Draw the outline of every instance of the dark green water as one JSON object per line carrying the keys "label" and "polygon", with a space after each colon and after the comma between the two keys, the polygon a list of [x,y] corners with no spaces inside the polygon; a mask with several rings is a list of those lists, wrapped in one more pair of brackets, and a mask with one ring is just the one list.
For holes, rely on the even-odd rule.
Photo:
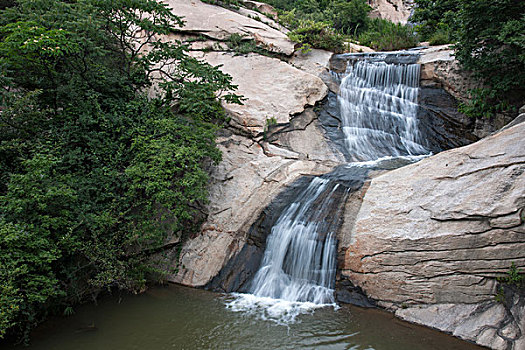
{"label": "dark green water", "polygon": [[54,320],[43,326],[35,335],[31,349],[77,349],[81,350],[128,349],[348,349],[405,350],[420,349],[429,350],[482,349],[473,345],[435,331],[396,320],[386,312],[344,306],[335,311],[331,308],[319,309],[312,314],[298,316],[299,322],[285,326],[258,319],[253,315],[232,311],[225,308],[225,296],[205,291],[176,286],[153,288],[141,296],[125,296],[121,298],[108,298],[97,305],[87,305],[77,308],[75,316]]}

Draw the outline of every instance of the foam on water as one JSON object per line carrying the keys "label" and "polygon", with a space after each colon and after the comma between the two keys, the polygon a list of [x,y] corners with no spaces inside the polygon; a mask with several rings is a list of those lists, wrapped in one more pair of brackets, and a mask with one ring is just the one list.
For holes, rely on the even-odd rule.
{"label": "foam on water", "polygon": [[317,309],[325,307],[329,307],[338,308],[337,304],[333,303],[321,303],[307,302],[291,301],[266,297],[257,296],[252,294],[236,293],[231,293],[226,301],[226,308],[235,312],[242,312],[254,316],[263,320],[271,321],[281,325],[285,325],[297,322],[297,316],[304,314],[311,314]]}

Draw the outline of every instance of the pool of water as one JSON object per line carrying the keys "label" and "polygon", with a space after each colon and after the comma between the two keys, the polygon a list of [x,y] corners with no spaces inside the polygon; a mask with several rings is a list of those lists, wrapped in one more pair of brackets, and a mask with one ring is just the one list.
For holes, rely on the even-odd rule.
{"label": "pool of water", "polygon": [[231,296],[178,286],[171,286],[154,288],[141,295],[106,298],[96,305],[84,305],[77,308],[73,316],[51,320],[38,330],[29,349],[87,349],[91,350],[118,349],[292,349],[368,349],[383,350],[482,349],[476,346],[436,331],[397,320],[390,314],[382,311],[343,306],[335,310],[330,307],[317,309],[311,314],[298,315],[295,323],[284,325],[262,319],[253,313],[236,312],[226,308]]}

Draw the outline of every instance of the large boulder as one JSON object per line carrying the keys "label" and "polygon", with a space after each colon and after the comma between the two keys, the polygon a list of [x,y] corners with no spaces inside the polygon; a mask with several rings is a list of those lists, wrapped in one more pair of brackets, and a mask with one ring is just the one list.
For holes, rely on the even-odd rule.
{"label": "large boulder", "polygon": [[389,20],[396,23],[406,24],[412,12],[412,9],[414,5],[414,0],[370,0],[368,3],[372,6],[373,10],[371,11],[369,16],[372,18],[380,18]]}
{"label": "large boulder", "polygon": [[313,106],[326,96],[328,89],[321,79],[278,59],[255,54],[239,55],[232,53],[216,52],[200,53],[201,58],[214,66],[221,65],[221,70],[231,75],[233,79],[233,84],[238,86],[237,93],[244,96],[246,100],[243,105],[225,104],[225,108],[232,118],[231,122],[233,126],[249,133],[254,136],[261,135],[270,124],[286,124],[296,115],[300,114],[309,106]]}
{"label": "large boulder", "polygon": [[282,32],[262,22],[224,8],[204,3],[198,0],[166,0],[165,3],[172,8],[174,13],[179,16],[183,17],[185,24],[180,30],[180,32],[201,35],[216,40],[226,40],[233,34],[244,35],[253,39],[270,51],[286,55],[291,55],[294,51],[294,43]]}
{"label": "large boulder", "polygon": [[394,310],[398,316],[407,320],[436,328],[495,349],[522,349],[525,342],[525,303],[523,297],[515,294],[508,298],[507,303],[499,304],[495,300],[497,277],[506,275],[512,262],[525,269],[525,123],[520,123],[468,146],[443,152],[420,162],[390,172],[373,179],[365,195],[356,218],[350,217],[351,225],[346,225],[349,242],[342,266],[342,275],[348,278],[383,306]]}

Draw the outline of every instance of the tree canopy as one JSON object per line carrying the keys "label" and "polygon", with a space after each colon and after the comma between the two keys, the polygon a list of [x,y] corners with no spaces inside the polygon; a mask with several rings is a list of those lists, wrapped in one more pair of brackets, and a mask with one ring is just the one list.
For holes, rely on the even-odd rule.
{"label": "tree canopy", "polygon": [[176,40],[160,40],[184,24],[166,5],[153,0],[19,0],[0,10],[0,337],[11,335],[27,340],[30,330],[50,312],[60,313],[102,289],[115,288],[138,291],[144,288],[146,280],[159,274],[150,256],[164,245],[171,236],[178,237],[194,228],[197,208],[206,198],[207,164],[220,161],[221,155],[214,142],[215,124],[226,118],[219,101],[240,102],[240,98],[232,93],[231,77],[187,55],[187,47]]}
{"label": "tree canopy", "polygon": [[520,106],[525,102],[525,54],[525,2],[518,0],[462,0],[458,1],[442,0],[416,0],[416,6],[414,20],[419,22],[418,30],[425,38],[430,39],[437,33],[446,33],[444,41],[454,43],[456,56],[463,68],[473,73],[486,87],[472,91],[472,103],[463,106],[463,111],[470,115],[478,117],[489,115],[499,112],[506,112],[515,113]]}

